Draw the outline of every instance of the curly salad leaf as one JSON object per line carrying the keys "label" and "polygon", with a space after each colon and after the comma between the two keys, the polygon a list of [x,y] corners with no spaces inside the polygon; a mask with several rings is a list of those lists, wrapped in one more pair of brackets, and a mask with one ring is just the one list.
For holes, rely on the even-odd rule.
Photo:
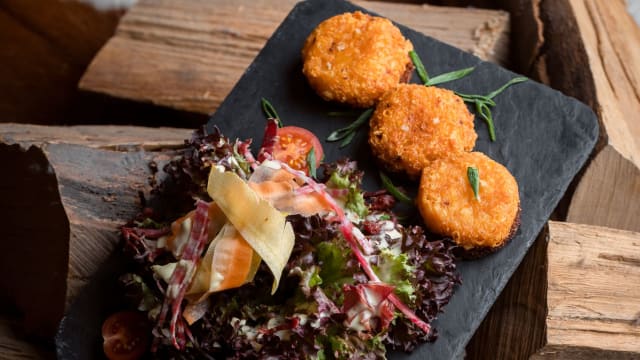
{"label": "curly salad leaf", "polygon": [[[320,184],[291,175],[268,162],[257,164],[246,149],[238,152],[219,132],[213,136],[199,134],[191,142],[197,148],[185,155],[212,151],[205,162],[176,160],[182,174],[200,174],[190,177],[194,189],[203,189],[202,169],[210,170],[208,212],[204,213],[204,202],[199,202],[199,221],[191,213],[178,218],[173,224],[153,221],[151,212],[122,228],[126,248],[139,263],[137,272],[123,277],[132,306],[144,311],[158,323],[152,355],[158,358],[261,358],[265,357],[322,359],[385,358],[387,349],[412,351],[418,343],[435,340],[436,331],[425,332],[415,320],[403,315],[408,311],[430,324],[448,302],[460,278],[456,271],[451,242],[446,240],[428,240],[420,226],[404,227],[396,222],[391,210],[395,199],[385,191],[365,194],[360,187],[362,174],[353,162],[346,161],[325,165],[325,180]],[[232,259],[244,269],[232,287],[221,287],[223,270],[215,270],[216,254],[221,258]],[[202,227],[203,216],[211,220],[205,231]],[[345,209],[349,220],[336,216]],[[236,165],[247,163],[243,174]],[[340,209],[333,208],[330,201],[340,204]],[[332,200],[321,202],[329,194]]]}

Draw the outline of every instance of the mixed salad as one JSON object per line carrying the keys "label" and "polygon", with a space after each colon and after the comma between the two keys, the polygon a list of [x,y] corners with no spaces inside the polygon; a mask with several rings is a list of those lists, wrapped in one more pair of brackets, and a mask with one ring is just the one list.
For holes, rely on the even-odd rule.
{"label": "mixed salad", "polygon": [[158,197],[170,204],[168,212],[147,208],[134,220],[122,227],[125,250],[135,262],[135,270],[119,278],[132,309],[111,315],[103,324],[104,350],[109,359],[134,359],[145,355],[160,358],[297,358],[324,359],[385,358],[387,350],[412,351],[419,343],[436,340],[436,332],[431,323],[447,303],[460,279],[454,260],[452,243],[446,239],[428,239],[421,226],[403,225],[394,212],[395,198],[387,191],[365,192],[361,187],[363,174],[352,161],[346,159],[333,163],[322,163],[323,151],[319,141],[310,131],[293,126],[279,127],[274,119],[269,119],[261,147],[255,158],[250,150],[251,140],[229,140],[217,129],[208,134],[203,130],[195,132],[185,151],[163,168],[171,178],[157,187]]}

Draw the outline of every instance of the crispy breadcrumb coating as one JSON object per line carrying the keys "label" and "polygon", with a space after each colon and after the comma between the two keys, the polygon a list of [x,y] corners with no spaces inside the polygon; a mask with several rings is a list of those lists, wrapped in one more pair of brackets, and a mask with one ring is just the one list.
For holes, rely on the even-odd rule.
{"label": "crispy breadcrumb coating", "polygon": [[[415,201],[427,227],[433,232],[450,237],[465,250],[472,253],[483,255],[501,247],[514,235],[519,223],[520,200],[517,182],[507,168],[479,152],[461,153],[433,161],[422,171],[418,197]],[[479,201],[475,197],[467,175],[467,167],[476,167],[479,172]]]}
{"label": "crispy breadcrumb coating", "polygon": [[411,178],[416,179],[420,176],[421,170],[431,161],[454,153],[473,150],[477,136],[474,129],[473,116],[469,111],[461,98],[450,90],[413,84],[401,84],[384,95],[378,104],[370,122],[369,142],[373,153],[384,167],[393,172],[404,172]]}
{"label": "crispy breadcrumb coating", "polygon": [[384,93],[402,81],[407,82],[414,67],[408,54],[413,48],[411,42],[405,39],[398,28],[387,19],[371,16],[357,11],[334,16],[324,21],[316,27],[307,39],[302,50],[303,71],[313,89],[324,99],[362,108],[373,106]]}

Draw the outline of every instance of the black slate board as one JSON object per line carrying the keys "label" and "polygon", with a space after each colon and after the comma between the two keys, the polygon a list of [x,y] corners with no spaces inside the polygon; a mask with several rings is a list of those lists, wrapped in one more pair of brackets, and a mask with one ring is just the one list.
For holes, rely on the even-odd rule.
{"label": "black slate board", "polygon": [[[528,81],[512,87],[496,98],[497,106],[493,109],[497,138],[495,143],[490,142],[485,124],[476,117],[475,126],[479,136],[475,148],[506,166],[519,182],[522,210],[521,217],[522,223],[516,237],[500,251],[483,259],[458,263],[464,284],[458,287],[450,303],[435,323],[440,335],[435,343],[423,345],[410,355],[392,353],[390,358],[433,359],[447,359],[462,358],[466,344],[522,259],[575,175],[584,163],[595,144],[598,134],[598,122],[592,111],[581,103],[534,81]],[[302,126],[309,129],[323,139],[332,131],[345,125],[353,119],[329,118],[326,112],[340,110],[337,105],[323,101],[310,88],[301,72],[300,52],[305,39],[315,26],[325,19],[340,13],[364,9],[339,0],[310,0],[297,5],[276,31],[209,122],[209,128],[216,124],[228,137],[253,138],[259,145],[265,124],[259,101],[261,97],[268,98],[276,108],[285,124]],[[106,282],[112,281],[122,269],[123,263],[115,258],[108,262],[92,284],[82,293],[61,324],[56,341],[58,356],[65,359],[88,359],[100,354],[99,323],[115,305],[114,296]],[[494,64],[484,62],[472,55],[399,25],[402,32],[413,44],[431,75],[471,66],[476,66],[475,72],[461,80],[441,86],[466,93],[487,94],[517,75]],[[365,131],[361,130],[350,146],[341,149],[335,144],[324,144],[326,160],[331,161],[347,156],[356,159],[366,172],[365,187],[371,189],[380,188],[373,159],[368,148]]]}

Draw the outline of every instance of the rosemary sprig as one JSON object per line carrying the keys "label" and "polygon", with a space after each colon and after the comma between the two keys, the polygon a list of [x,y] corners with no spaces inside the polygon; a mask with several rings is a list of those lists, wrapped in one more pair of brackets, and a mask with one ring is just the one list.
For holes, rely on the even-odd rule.
{"label": "rosemary sprig", "polygon": [[356,120],[346,127],[333,131],[325,140],[331,142],[342,140],[340,144],[340,148],[347,146],[353,139],[357,131],[362,125],[366,123],[371,116],[375,108],[371,108],[364,111]]}
{"label": "rosemary sprig", "polygon": [[283,127],[282,121],[281,120],[272,104],[266,99],[265,98],[261,98],[261,106],[264,113],[267,117],[267,118],[271,118],[276,119],[279,128]]}
{"label": "rosemary sprig", "polygon": [[379,172],[380,177],[383,185],[388,192],[398,200],[402,202],[411,204],[414,201],[407,195],[393,184],[391,180],[383,172]]}
{"label": "rosemary sprig", "polygon": [[312,178],[316,178],[316,171],[317,165],[315,153],[315,148],[312,146],[307,155],[307,163],[309,171],[309,174]]}
{"label": "rosemary sprig", "polygon": [[470,184],[474,193],[474,196],[476,200],[480,200],[479,191],[479,172],[477,168],[473,167],[468,167],[467,170],[467,176]]}

